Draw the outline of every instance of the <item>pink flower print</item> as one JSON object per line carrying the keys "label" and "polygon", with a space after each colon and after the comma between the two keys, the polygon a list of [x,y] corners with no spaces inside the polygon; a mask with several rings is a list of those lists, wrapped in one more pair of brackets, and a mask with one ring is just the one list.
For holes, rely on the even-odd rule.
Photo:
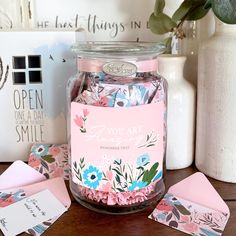
{"label": "pink flower print", "polygon": [[83,128],[83,118],[81,115],[80,118],[77,114],[76,117],[74,120],[74,121],[78,127],[79,126],[81,128]]}
{"label": "pink flower print", "polygon": [[2,199],[0,199],[0,208],[5,207],[5,201]]}
{"label": "pink flower print", "polygon": [[113,175],[112,171],[107,171],[106,174],[107,179],[110,181],[112,181],[113,177]]}
{"label": "pink flower print", "polygon": [[194,223],[187,223],[189,224],[184,224],[182,227],[184,230],[190,233],[194,233],[198,231],[198,226]]}
{"label": "pink flower print", "polygon": [[29,163],[29,166],[33,167],[31,168],[35,168],[39,167],[41,163],[40,159],[36,158],[32,153],[29,158],[28,165]]}
{"label": "pink flower print", "polygon": [[180,219],[180,221],[186,223],[190,223],[190,217],[185,215],[182,215]]}
{"label": "pink flower print", "polygon": [[83,109],[84,118],[85,116],[86,118],[89,114],[89,111],[87,109]]}
{"label": "pink flower print", "polygon": [[0,206],[3,207],[9,206],[10,205],[14,203],[15,203],[14,197],[12,196],[6,199],[6,200],[1,202]]}
{"label": "pink flower print", "polygon": [[162,199],[158,205],[157,205],[156,209],[159,209],[157,210],[168,212],[173,210],[173,208],[170,204],[169,206],[168,204],[163,198],[163,201]]}
{"label": "pink flower print", "polygon": [[107,183],[102,185],[101,187],[101,191],[110,192],[111,190],[112,185],[108,182]]}
{"label": "pink flower print", "polygon": [[98,101],[93,104],[94,106],[98,106],[107,107],[108,105],[109,100],[108,97],[104,97],[106,96],[102,97],[101,97],[99,101]]}
{"label": "pink flower print", "polygon": [[49,150],[49,154],[53,156],[57,156],[61,151],[62,150],[58,147],[54,146],[55,147],[50,147]]}
{"label": "pink flower print", "polygon": [[52,174],[52,178],[61,177],[65,176],[64,175],[64,169],[60,167],[58,167]]}

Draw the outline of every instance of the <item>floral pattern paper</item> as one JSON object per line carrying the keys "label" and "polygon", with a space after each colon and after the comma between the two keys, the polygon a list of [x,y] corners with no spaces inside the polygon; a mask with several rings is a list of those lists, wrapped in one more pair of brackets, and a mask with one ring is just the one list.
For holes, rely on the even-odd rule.
{"label": "floral pattern paper", "polygon": [[36,144],[32,146],[30,156],[28,162],[29,166],[30,166],[44,175],[47,179],[51,178],[60,177],[64,177],[64,179],[68,180],[69,178],[69,174],[68,153],[68,148],[67,144],[58,145],[46,144]]}
{"label": "floral pattern paper", "polygon": [[121,192],[138,190],[146,187],[152,182],[159,180],[162,176],[162,171],[159,167],[158,161],[151,166],[148,166],[150,162],[150,158],[148,154],[144,154],[137,158],[136,168],[133,168],[127,164],[123,163],[121,159],[117,160],[110,164],[107,171],[101,171],[96,167],[91,165],[87,166],[85,163],[84,157],[80,159],[79,163],[75,161],[73,164],[73,173],[78,180],[84,183],[84,185],[94,190],[98,189],[102,191],[109,192],[113,191],[116,192]]}
{"label": "floral pattern paper", "polygon": [[227,222],[230,216],[226,213],[219,212],[212,209],[207,208],[192,202],[188,201],[167,193],[164,198],[163,198],[149,217],[149,218],[154,220],[158,222],[173,228],[191,235],[198,236],[220,236],[223,232]]}

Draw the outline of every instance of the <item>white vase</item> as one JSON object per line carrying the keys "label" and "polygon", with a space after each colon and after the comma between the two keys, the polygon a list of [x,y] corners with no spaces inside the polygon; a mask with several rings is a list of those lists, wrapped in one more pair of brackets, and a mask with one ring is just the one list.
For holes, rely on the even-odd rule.
{"label": "white vase", "polygon": [[197,85],[197,70],[198,64],[197,60],[198,54],[198,50],[199,30],[199,24],[197,24],[197,21],[186,21],[183,26],[183,27],[185,34],[185,38],[183,39],[179,39],[179,43],[178,54],[186,56],[187,59],[184,68],[184,77],[196,87]]}
{"label": "white vase", "polygon": [[228,182],[232,182],[236,183],[236,63],[236,25],[228,25],[216,20],[216,33],[200,47],[199,53],[198,82],[198,94],[197,117],[197,131],[196,154],[196,164],[197,168],[206,174],[216,179]]}
{"label": "white vase", "polygon": [[168,83],[168,100],[167,137],[167,141],[166,164],[167,169],[178,169],[185,168],[191,165],[193,161],[194,155],[194,141],[195,119],[195,89],[193,85],[186,80],[183,76],[183,68],[187,57],[175,55],[162,55],[158,57],[158,71],[161,75],[167,79]]}
{"label": "white vase", "polygon": [[199,43],[204,41],[208,39],[214,32],[215,27],[214,26],[214,16],[212,12],[213,11],[209,11],[207,15],[203,18],[201,20],[195,21],[188,21],[184,22],[183,27],[184,32],[186,37],[182,40],[178,40],[178,44],[177,53],[183,55],[187,56],[187,60],[184,69],[184,77],[196,87],[197,87],[197,83],[198,73],[197,75],[198,67],[198,51]]}

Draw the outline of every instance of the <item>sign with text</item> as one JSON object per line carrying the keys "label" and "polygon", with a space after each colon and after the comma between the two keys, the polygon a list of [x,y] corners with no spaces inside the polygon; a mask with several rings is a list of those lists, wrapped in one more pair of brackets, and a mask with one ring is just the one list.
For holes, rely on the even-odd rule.
{"label": "sign with text", "polygon": [[[76,73],[75,56],[71,51],[71,45],[74,44],[74,32],[40,32],[0,32],[1,43],[0,46],[0,111],[1,109],[0,138],[0,161],[28,160],[31,146],[37,143],[66,143],[66,88],[69,77]],[[16,42],[26,42],[21,45]],[[7,45],[13,45],[8,48]]]}
{"label": "sign with text", "polygon": [[[87,33],[87,39],[99,41],[102,40],[118,40],[123,41],[127,40],[154,41],[159,41],[162,37],[154,34],[150,31],[148,24],[148,19],[154,8],[155,0],[144,1],[142,0],[109,0],[111,1],[103,0],[98,0],[94,1],[90,0],[45,0],[34,0],[34,27],[42,29],[53,28],[68,29],[83,28]],[[181,1],[182,0],[175,1],[167,1],[165,11],[169,13],[174,11]]]}

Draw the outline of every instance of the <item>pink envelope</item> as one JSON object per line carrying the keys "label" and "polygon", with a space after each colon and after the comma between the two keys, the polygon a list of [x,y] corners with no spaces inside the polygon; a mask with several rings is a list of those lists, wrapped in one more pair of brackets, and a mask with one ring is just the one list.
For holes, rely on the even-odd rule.
{"label": "pink envelope", "polygon": [[3,190],[11,188],[15,188],[19,186],[22,186],[31,184],[46,180],[46,177],[38,172],[28,165],[21,161],[15,161],[7,170],[0,175],[0,190]]}
{"label": "pink envelope", "polygon": [[223,232],[228,220],[230,216],[229,208],[211,184],[204,174],[198,172],[170,187],[167,193],[157,206],[149,217],[151,219],[168,226],[191,235],[200,236],[220,236]]}
{"label": "pink envelope", "polygon": [[212,209],[218,211],[230,214],[228,207],[221,197],[211,184],[204,174],[200,173],[202,172],[198,172],[183,180],[169,188],[168,193],[184,199]]}
{"label": "pink envelope", "polygon": [[[28,165],[21,161],[15,161],[0,177],[0,192],[9,193],[15,193],[20,191],[26,195],[23,196],[28,197],[37,193],[44,190],[48,189],[65,207],[65,208],[69,209],[71,202],[65,183],[63,178],[60,177],[52,179],[46,180],[46,177]],[[53,219],[49,220],[27,231],[28,234],[32,234],[38,236],[45,232],[60,216]],[[37,232],[37,228],[41,228],[41,232]],[[19,197],[17,193],[18,199]]]}
{"label": "pink envelope", "polygon": [[49,179],[42,182],[37,183],[30,185],[19,187],[12,189],[10,189],[6,192],[15,192],[19,190],[23,190],[25,192],[26,196],[27,197],[28,197],[42,191],[47,189],[64,205],[67,209],[69,208],[71,204],[71,200],[69,195],[63,178],[61,177],[57,177],[59,178]]}

